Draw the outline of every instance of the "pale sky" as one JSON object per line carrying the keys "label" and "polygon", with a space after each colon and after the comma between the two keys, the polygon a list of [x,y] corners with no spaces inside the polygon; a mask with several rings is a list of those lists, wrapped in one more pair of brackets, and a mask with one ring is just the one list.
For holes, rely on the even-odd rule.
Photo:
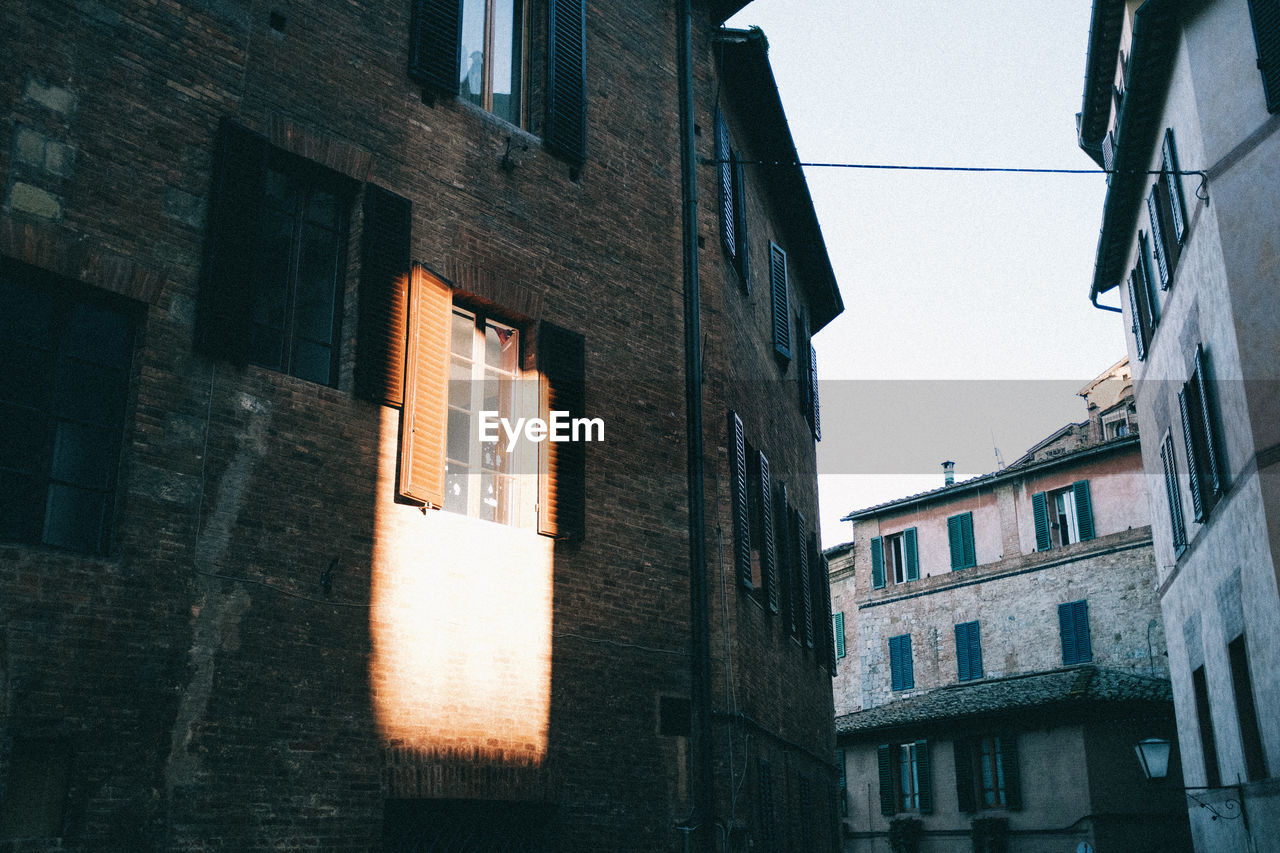
{"label": "pale sky", "polygon": [[[1008,463],[1063,424],[1085,419],[1084,402],[1074,393],[1126,354],[1121,315],[1096,310],[1087,299],[1106,184],[1102,175],[905,172],[809,168],[806,175],[846,310],[814,339],[820,368],[823,440],[818,446],[821,528],[824,547],[850,540],[852,528],[838,520],[849,511],[942,485],[941,461],[954,460],[959,479],[997,469],[993,443]],[[840,0],[756,0],[727,23],[730,27],[761,26],[769,40],[770,60],[800,158],[806,162],[1019,167],[1081,169],[1095,165],[1076,145],[1074,115],[1080,110],[1091,4],[1082,0]]]}

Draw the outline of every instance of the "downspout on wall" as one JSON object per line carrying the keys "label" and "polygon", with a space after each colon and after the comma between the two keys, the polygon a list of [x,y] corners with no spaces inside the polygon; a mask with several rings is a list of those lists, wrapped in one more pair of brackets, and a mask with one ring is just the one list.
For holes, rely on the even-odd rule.
{"label": "downspout on wall", "polygon": [[692,727],[690,745],[692,772],[692,821],[695,849],[713,853],[716,836],[714,768],[711,746],[711,690],[704,478],[702,381],[703,371],[701,346],[696,169],[697,156],[694,132],[694,104],[691,0],[678,0],[677,37],[681,149],[686,405],[690,602],[690,631]]}

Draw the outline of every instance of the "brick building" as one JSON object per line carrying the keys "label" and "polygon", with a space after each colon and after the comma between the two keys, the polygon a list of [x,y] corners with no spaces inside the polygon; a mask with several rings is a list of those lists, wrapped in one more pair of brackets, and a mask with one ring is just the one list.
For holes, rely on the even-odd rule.
{"label": "brick building", "polygon": [[1187,849],[1177,792],[1150,797],[1132,749],[1139,740],[1172,731],[1172,709],[1157,602],[1148,509],[1126,361],[1083,388],[1090,418],[1055,432],[1005,469],[956,483],[947,464],[944,487],[852,513],[853,543],[828,550],[839,669],[835,682],[838,745],[845,769],[842,802],[847,851],[968,850],[1050,851],[1084,843],[1097,852]]}
{"label": "brick building", "polygon": [[[809,338],[843,309],[800,168],[753,164],[797,161],[760,34],[719,28],[743,3],[422,2],[37,0],[0,11],[3,206],[0,210],[0,431],[0,850],[503,849],[572,851],[709,849],[720,837],[774,849],[830,849],[836,841],[828,604],[815,520],[817,404]],[[549,418],[557,410],[592,422],[576,441],[483,440],[491,419]]]}
{"label": "brick building", "polygon": [[[1093,304],[1123,313],[1141,425],[1143,462],[1150,483],[1160,602],[1166,624],[1180,748],[1191,792],[1186,802],[1197,850],[1227,853],[1263,848],[1280,830],[1280,596],[1277,586],[1280,498],[1280,394],[1277,387],[1280,316],[1273,308],[1280,277],[1274,241],[1280,219],[1275,199],[1280,180],[1280,5],[1272,0],[1218,0],[1190,3],[1108,0],[1093,7],[1082,108],[1078,118],[1079,144],[1110,172],[1090,293]],[[1199,804],[1206,801],[1235,820],[1220,820]]]}

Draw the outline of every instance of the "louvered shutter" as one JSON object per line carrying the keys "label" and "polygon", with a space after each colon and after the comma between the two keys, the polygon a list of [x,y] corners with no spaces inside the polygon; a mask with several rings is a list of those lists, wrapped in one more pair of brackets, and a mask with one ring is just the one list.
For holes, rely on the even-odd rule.
{"label": "louvered shutter", "polygon": [[367,185],[365,192],[363,217],[357,355],[355,374],[357,396],[396,407],[403,402],[406,325],[411,264],[410,256],[411,202],[375,185]]}
{"label": "louvered shutter", "polygon": [[585,0],[549,0],[549,17],[548,73],[544,143],[548,149],[576,165],[585,162],[586,140],[586,117]]}
{"label": "louvered shutter", "polygon": [[810,573],[809,547],[805,516],[797,510],[796,515],[796,539],[798,546],[797,570],[799,574],[801,595],[803,639],[806,646],[810,648],[814,647],[814,623],[812,579]]}
{"label": "louvered shutter", "polygon": [[730,410],[728,414],[729,438],[730,487],[734,532],[734,560],[735,572],[741,585],[747,588],[752,588],[751,542],[746,445],[743,424],[737,413]]}
{"label": "louvered shutter", "polygon": [[1257,51],[1257,66],[1262,76],[1266,105],[1269,112],[1280,110],[1280,0],[1249,0],[1249,7]]}
{"label": "louvered shutter", "polygon": [[772,300],[773,340],[775,353],[782,358],[791,359],[791,334],[789,300],[788,291],[789,287],[786,254],[777,244],[770,243],[770,276]]}
{"label": "louvered shutter", "polygon": [[882,816],[893,816],[896,812],[896,792],[894,786],[891,746],[887,744],[877,745],[877,762],[879,782],[879,797]]}
{"label": "louvered shutter", "polygon": [[772,494],[773,490],[769,462],[763,453],[757,451],[757,461],[759,473],[759,502],[761,513],[763,551],[761,555],[762,567],[762,578],[765,585],[768,607],[771,612],[777,613],[779,609],[778,566]]}
{"label": "louvered shutter", "polygon": [[1180,551],[1186,544],[1186,536],[1181,504],[1179,484],[1176,471],[1176,462],[1171,438],[1167,435],[1161,445],[1161,452],[1171,525],[1171,536],[1174,549]]}
{"label": "louvered shutter", "polygon": [[1201,492],[1202,485],[1199,476],[1197,460],[1197,453],[1193,438],[1189,408],[1186,398],[1186,388],[1178,392],[1178,399],[1189,471],[1189,482],[1192,499],[1194,519],[1201,522],[1204,518],[1204,504]]}
{"label": "louvered shutter", "polygon": [[1186,235],[1187,214],[1172,128],[1166,128],[1162,153],[1164,176],[1168,193],[1174,235],[1179,246],[1183,243]]}
{"label": "louvered shutter", "polygon": [[963,568],[963,537],[961,523],[961,516],[950,516],[948,520],[948,537],[951,566],[952,570]]}
{"label": "louvered shutter", "polygon": [[1073,615],[1075,635],[1080,662],[1087,662],[1092,660],[1091,641],[1088,619],[1087,601],[1078,601],[1073,608]]}
{"label": "louvered shutter", "polygon": [[1015,734],[1000,738],[1002,770],[1004,774],[1005,790],[1005,800],[1007,808],[1011,810],[1018,810],[1022,808],[1022,797],[1019,753],[1017,739]]}
{"label": "louvered shutter", "polygon": [[1080,541],[1092,540],[1095,536],[1095,529],[1093,520],[1089,485],[1087,479],[1073,483],[1073,488]]}
{"label": "louvered shutter", "polygon": [[954,761],[956,773],[956,782],[958,805],[959,811],[963,813],[975,813],[977,809],[977,800],[974,782],[974,774],[972,758],[972,742],[969,738],[959,737],[953,743]]}
{"label": "louvered shutter", "polygon": [[919,567],[917,537],[917,529],[913,527],[905,530],[903,534],[903,540],[905,556],[905,579],[910,581],[919,579]]}
{"label": "louvered shutter", "polygon": [[954,627],[958,680],[965,681],[970,679],[970,666],[968,632],[968,623],[958,623]]}
{"label": "louvered shutter", "polygon": [[1146,349],[1146,340],[1142,329],[1141,310],[1138,301],[1136,279],[1136,272],[1131,271],[1127,281],[1131,318],[1131,330],[1135,340],[1137,358],[1140,362],[1145,359]]}
{"label": "louvered shutter", "polygon": [[885,587],[885,573],[883,543],[881,537],[875,537],[870,540],[872,571],[871,575],[873,588],[878,589]]}
{"label": "louvered shutter", "polygon": [[[542,440],[539,444],[539,466],[538,533],[562,539],[581,538],[585,533],[585,443],[581,441],[555,442]],[[569,419],[585,417],[585,342],[582,335],[545,322],[537,329],[540,417],[548,421],[552,411],[568,412]]]}
{"label": "louvered shutter", "polygon": [[816,363],[816,352],[810,344],[809,366],[811,374],[810,385],[812,397],[811,404],[813,434],[816,441],[821,441],[821,429],[819,395],[818,373]]}
{"label": "louvered shutter", "polygon": [[1108,173],[1107,178],[1108,184],[1111,179],[1111,174],[1114,164],[1115,137],[1113,132],[1108,132],[1104,137],[1102,141],[1102,148],[1103,164],[1104,170]]}
{"label": "louvered shutter", "polygon": [[1170,281],[1170,272],[1165,249],[1166,245],[1160,215],[1159,207],[1158,188],[1153,187],[1148,197],[1147,202],[1151,234],[1151,246],[1158,270],[1161,289],[1167,289]]}
{"label": "louvered shutter", "polygon": [[400,453],[400,495],[436,508],[443,507],[446,434],[450,328],[452,312],[452,293],[448,284],[416,264],[412,271],[409,293],[408,333]]}
{"label": "louvered shutter", "polygon": [[969,622],[967,641],[969,664],[969,674],[971,679],[979,679],[983,677],[984,673],[981,644],[980,622],[976,621]]}
{"label": "louvered shutter", "polygon": [[225,118],[219,129],[211,194],[208,233],[198,306],[196,347],[209,355],[228,359],[241,366],[247,363],[252,332],[251,311],[267,169],[268,143],[264,138]]}
{"label": "louvered shutter", "polygon": [[454,95],[459,91],[461,38],[462,0],[413,0],[410,21],[409,76],[419,82]]}
{"label": "louvered shutter", "polygon": [[888,642],[891,685],[891,690],[901,690],[903,685],[902,668],[901,637],[895,636],[889,638]]}
{"label": "louvered shutter", "polygon": [[784,629],[789,630],[794,621],[793,612],[793,594],[791,580],[791,545],[790,510],[786,484],[779,482],[775,488],[775,498],[774,502],[775,514],[776,559],[779,582],[779,593]]}
{"label": "louvered shutter", "polygon": [[1051,548],[1050,528],[1046,492],[1037,492],[1032,495],[1033,516],[1035,529],[1036,548],[1039,552]]}
{"label": "louvered shutter", "polygon": [[818,545],[816,532],[810,536],[813,580],[815,587],[816,602],[815,607],[815,620],[820,620],[821,630],[816,632],[821,642],[822,652],[829,673],[833,678],[836,674],[836,654],[832,615],[832,604],[829,580],[829,567],[828,562]]}
{"label": "louvered shutter", "polygon": [[750,293],[749,245],[747,237],[747,222],[744,167],[739,152],[733,152],[733,198],[736,246],[736,262],[742,286],[746,292]]}
{"label": "louvered shutter", "polygon": [[1060,636],[1061,640],[1063,665],[1071,665],[1079,662],[1079,655],[1075,632],[1075,623],[1073,617],[1073,606],[1069,604],[1059,604]]}
{"label": "louvered shutter", "polygon": [[733,188],[734,180],[734,164],[730,152],[730,144],[727,123],[722,112],[718,111],[715,118],[715,133],[716,155],[719,177],[719,202],[722,246],[732,260],[737,258],[736,216]]}
{"label": "louvered shutter", "polygon": [[1150,252],[1148,238],[1144,232],[1139,231],[1139,248],[1138,261],[1136,268],[1138,279],[1136,286],[1140,288],[1140,292],[1148,295],[1147,301],[1149,305],[1148,315],[1151,319],[1151,325],[1153,329],[1158,313],[1158,308],[1151,285],[1156,279],[1151,267]]}
{"label": "louvered shutter", "polygon": [[1211,480],[1210,485],[1215,496],[1223,492],[1223,479],[1216,447],[1217,443],[1207,378],[1207,370],[1203,348],[1198,344],[1195,356],[1195,380],[1197,384],[1208,465]]}
{"label": "louvered shutter", "polygon": [[835,649],[837,660],[846,656],[845,623],[843,611],[833,614],[833,631],[835,642]]}
{"label": "louvered shutter", "polygon": [[932,783],[931,760],[928,741],[924,740],[915,740],[917,766],[919,809],[922,814],[932,813],[934,806]]}

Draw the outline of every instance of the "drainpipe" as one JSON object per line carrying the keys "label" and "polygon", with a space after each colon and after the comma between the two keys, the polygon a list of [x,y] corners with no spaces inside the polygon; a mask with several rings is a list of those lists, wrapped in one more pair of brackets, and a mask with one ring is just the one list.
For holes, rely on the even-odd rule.
{"label": "drainpipe", "polygon": [[711,730],[710,653],[704,487],[702,366],[698,264],[698,237],[694,113],[691,0],[679,0],[677,37],[681,150],[685,350],[689,556],[691,636],[691,702],[693,713],[691,743],[693,825],[696,833],[694,848],[705,853],[714,853],[715,801]]}

